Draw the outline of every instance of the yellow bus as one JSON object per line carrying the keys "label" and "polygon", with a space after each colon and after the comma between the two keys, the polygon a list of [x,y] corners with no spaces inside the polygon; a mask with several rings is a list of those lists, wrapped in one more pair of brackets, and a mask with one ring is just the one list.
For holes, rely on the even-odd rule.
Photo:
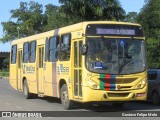
{"label": "yellow bus", "polygon": [[29,99],[36,95],[43,97],[44,96],[48,96],[60,98],[64,108],[71,109],[75,102],[79,102],[83,103],[88,102],[111,102],[115,105],[122,106],[125,101],[146,100],[148,83],[147,83],[146,60],[145,38],[141,26],[138,24],[124,22],[104,21],[93,21],[91,22],[83,22],[57,29],[27,37],[14,40],[11,45],[10,68],[10,85],[17,90],[23,91],[26,98]]}

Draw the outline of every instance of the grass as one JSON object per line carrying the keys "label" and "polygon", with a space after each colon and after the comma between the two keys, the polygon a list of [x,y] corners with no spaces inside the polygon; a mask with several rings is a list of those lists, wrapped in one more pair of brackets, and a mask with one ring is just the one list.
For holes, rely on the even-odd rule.
{"label": "grass", "polygon": [[9,69],[2,69],[4,70],[0,70],[0,76],[4,77],[8,77],[9,75]]}
{"label": "grass", "polygon": [[9,72],[9,69],[2,69],[4,70],[0,70],[0,72]]}
{"label": "grass", "polygon": [[9,76],[9,72],[0,72],[0,76],[7,77]]}

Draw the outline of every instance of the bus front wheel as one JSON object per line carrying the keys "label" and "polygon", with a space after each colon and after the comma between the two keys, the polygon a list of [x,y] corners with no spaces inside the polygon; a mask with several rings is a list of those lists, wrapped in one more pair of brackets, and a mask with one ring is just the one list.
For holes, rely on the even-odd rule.
{"label": "bus front wheel", "polygon": [[29,88],[28,85],[27,80],[24,80],[23,87],[23,92],[25,96],[26,99],[31,99],[33,96],[33,94],[29,92]]}
{"label": "bus front wheel", "polygon": [[64,108],[64,109],[68,110],[72,108],[73,104],[73,101],[69,100],[68,89],[66,84],[64,84],[61,88],[61,102]]}

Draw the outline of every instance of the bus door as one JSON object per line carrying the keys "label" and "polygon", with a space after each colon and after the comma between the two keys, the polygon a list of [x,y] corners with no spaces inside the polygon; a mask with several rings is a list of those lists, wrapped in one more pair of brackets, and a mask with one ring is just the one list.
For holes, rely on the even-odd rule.
{"label": "bus door", "polygon": [[38,58],[37,56],[38,62],[37,72],[38,74],[38,93],[44,93],[44,73],[43,69],[44,55],[44,45],[40,45],[42,46],[38,46]]}
{"label": "bus door", "polygon": [[17,85],[17,89],[21,90],[22,88],[22,49],[18,49],[18,78]]}
{"label": "bus door", "polygon": [[73,84],[74,88],[73,86],[74,90],[74,98],[81,99],[82,99],[82,55],[80,51],[80,49],[82,45],[82,40],[77,40],[75,41],[74,42],[74,80],[73,78],[74,82]]}

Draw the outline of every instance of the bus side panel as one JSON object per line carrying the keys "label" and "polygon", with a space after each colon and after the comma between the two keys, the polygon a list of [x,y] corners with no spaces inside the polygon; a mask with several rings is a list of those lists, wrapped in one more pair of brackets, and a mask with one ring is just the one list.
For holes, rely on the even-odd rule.
{"label": "bus side panel", "polygon": [[37,79],[36,72],[37,72],[36,68],[36,64],[34,63],[28,63],[30,64],[25,64],[25,67],[22,69],[26,69],[23,71],[25,71],[24,76],[25,74],[28,84],[29,88],[29,92],[33,93],[37,93],[37,81],[36,77]]}
{"label": "bus side panel", "polygon": [[17,64],[10,64],[10,85],[15,89],[17,89]]}
{"label": "bus side panel", "polygon": [[52,62],[47,62],[45,63],[44,64],[44,94],[47,96],[54,96],[53,91],[53,80],[52,82],[53,78],[53,76],[52,78],[53,74],[52,70],[53,72],[52,67]]}

